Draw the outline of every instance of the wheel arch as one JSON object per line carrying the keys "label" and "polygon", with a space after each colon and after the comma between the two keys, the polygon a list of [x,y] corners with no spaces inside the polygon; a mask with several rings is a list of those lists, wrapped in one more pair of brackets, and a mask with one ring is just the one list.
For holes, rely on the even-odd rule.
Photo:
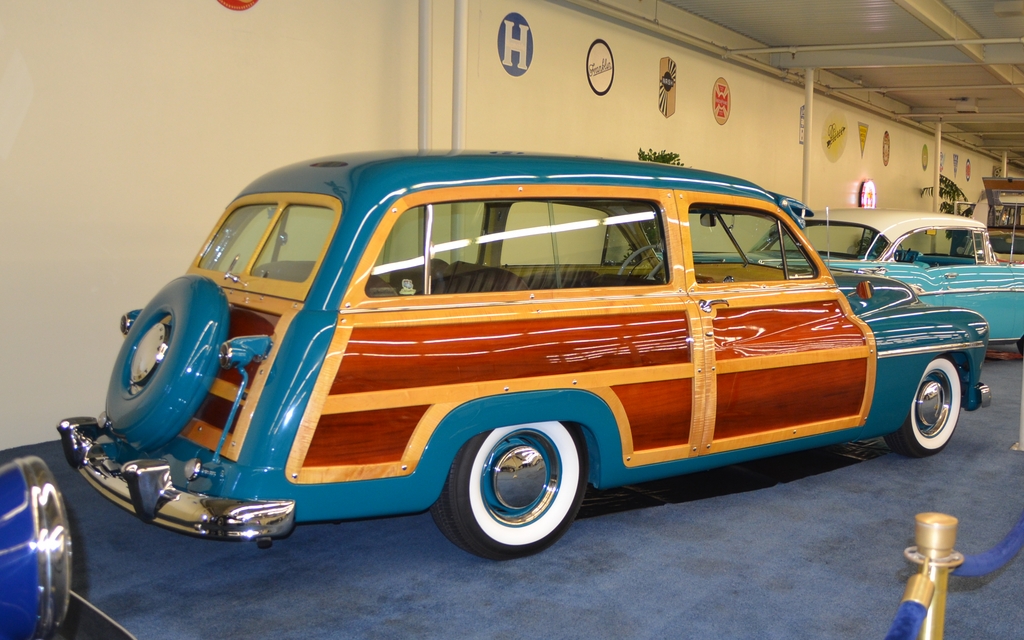
{"label": "wheel arch", "polygon": [[582,434],[586,445],[589,464],[588,482],[597,487],[603,486],[605,476],[615,462],[621,466],[622,446],[616,419],[605,401],[593,393],[576,389],[557,389],[553,390],[521,392],[475,399],[453,409],[441,420],[427,444],[419,469],[442,472],[430,474],[436,479],[438,496],[446,473],[460,448],[474,436],[497,428],[548,421],[556,421],[578,429]]}

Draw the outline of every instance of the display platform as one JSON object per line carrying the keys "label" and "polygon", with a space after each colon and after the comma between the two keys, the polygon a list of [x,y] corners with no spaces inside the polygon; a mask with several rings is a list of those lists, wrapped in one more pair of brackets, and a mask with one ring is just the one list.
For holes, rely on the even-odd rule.
{"label": "display platform", "polygon": [[[1024,455],[1008,448],[1017,440],[1021,361],[988,361],[982,379],[992,387],[993,403],[987,410],[963,414],[954,438],[942,455],[916,460],[888,454],[840,467],[821,463],[838,455],[831,449],[755,463],[626,489],[656,507],[642,508],[627,494],[589,493],[584,515],[556,545],[539,555],[507,562],[486,561],[456,549],[438,532],[429,515],[298,527],[291,536],[262,551],[253,544],[194,539],[149,526],[102,498],[68,467],[56,441],[1,451],[0,463],[22,455],[39,455],[50,465],[67,501],[74,538],[74,588],[141,639],[403,637],[632,637],[883,638],[914,566],[903,560],[903,549],[913,543],[914,514],[937,510],[960,518],[959,551],[972,554],[987,550],[1009,531],[1024,509]],[[1024,620],[1018,601],[1024,590],[1024,560],[1019,558],[988,578],[951,578],[946,621],[947,638],[1014,638]]]}

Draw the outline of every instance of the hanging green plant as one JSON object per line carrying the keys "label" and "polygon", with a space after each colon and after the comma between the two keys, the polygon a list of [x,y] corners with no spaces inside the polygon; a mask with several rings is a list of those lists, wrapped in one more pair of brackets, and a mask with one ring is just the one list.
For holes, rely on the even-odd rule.
{"label": "hanging green plant", "polygon": [[645,151],[641,147],[638,151],[638,159],[642,161],[666,164],[678,166],[684,166],[678,153],[670,152],[666,150],[656,151],[652,149]]}

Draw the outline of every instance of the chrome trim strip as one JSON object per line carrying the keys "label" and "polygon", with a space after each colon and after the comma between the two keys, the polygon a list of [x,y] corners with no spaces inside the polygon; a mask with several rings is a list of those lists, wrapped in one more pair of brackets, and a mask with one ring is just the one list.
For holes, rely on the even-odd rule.
{"label": "chrome trim strip", "polygon": [[954,288],[929,291],[919,295],[957,294],[966,293],[1019,293],[1024,291],[1024,288],[1016,287],[1008,287],[1004,288],[996,287],[979,287],[977,288]]}
{"label": "chrome trim strip", "polygon": [[[166,475],[166,461],[132,461],[122,466],[108,457],[100,445],[91,447],[78,470],[94,488],[114,503],[145,521],[179,532],[201,537],[239,540],[284,537],[294,528],[295,501],[289,500],[251,501],[213,497],[174,489]],[[81,443],[84,436],[74,427],[72,419],[61,423],[60,435],[66,451]],[[68,461],[74,469],[79,458],[73,455]],[[135,476],[131,485],[126,476]]]}
{"label": "chrome trim strip", "polygon": [[920,347],[915,347],[885,351],[879,348],[877,359],[933,352],[942,352],[969,349],[985,347],[985,341],[979,341],[955,343],[943,344]]}

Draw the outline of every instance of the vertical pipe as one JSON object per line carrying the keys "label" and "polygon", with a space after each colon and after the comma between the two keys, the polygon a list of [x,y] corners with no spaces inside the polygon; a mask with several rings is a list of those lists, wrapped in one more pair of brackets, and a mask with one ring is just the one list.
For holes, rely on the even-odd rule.
{"label": "vertical pipe", "polygon": [[419,67],[418,90],[418,150],[423,151],[429,151],[431,147],[432,132],[431,128],[432,48],[432,0],[419,0]]}
{"label": "vertical pipe", "polygon": [[468,38],[468,0],[455,0],[454,42],[453,85],[452,123],[452,153],[461,152],[465,147],[466,86],[467,74]]}
{"label": "vertical pipe", "polygon": [[940,170],[942,135],[942,123],[941,119],[935,124],[935,142],[934,140],[935,151],[933,173],[933,212],[938,212],[940,205]]}
{"label": "vertical pipe", "polygon": [[1002,158],[1002,168],[1001,177],[1005,178],[1009,177],[1007,173],[1008,165],[1008,151],[1003,151]]}
{"label": "vertical pipe", "polygon": [[814,68],[806,68],[804,71],[805,85],[804,130],[803,166],[802,189],[802,202],[809,207],[810,195],[811,145],[811,131],[814,83]]}

